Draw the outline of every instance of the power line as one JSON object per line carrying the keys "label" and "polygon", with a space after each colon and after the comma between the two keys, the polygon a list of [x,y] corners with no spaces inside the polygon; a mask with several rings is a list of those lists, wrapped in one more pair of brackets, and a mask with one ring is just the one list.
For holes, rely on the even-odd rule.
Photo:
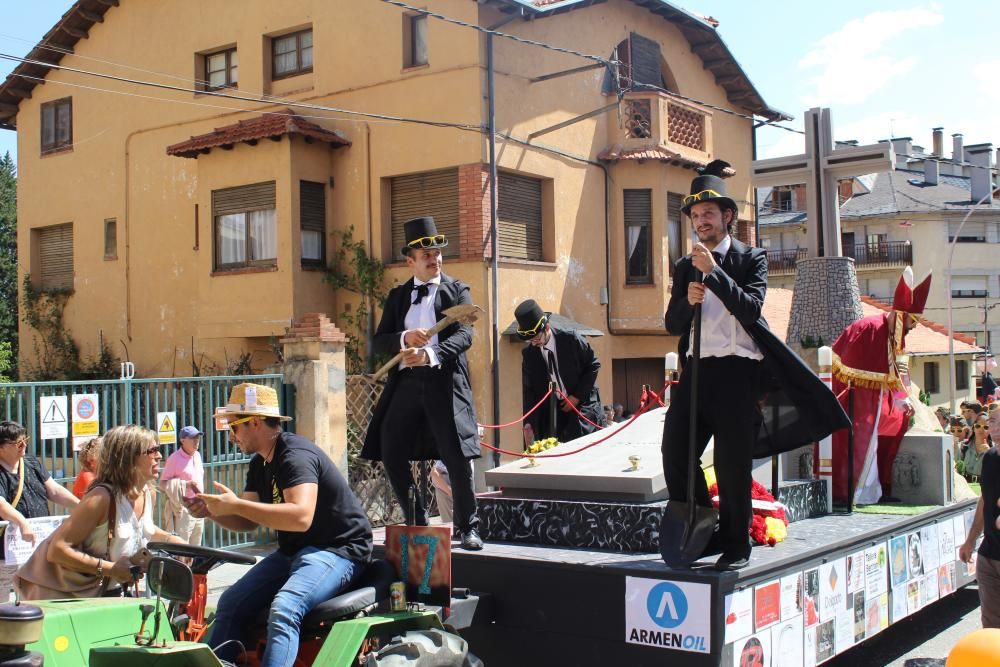
{"label": "power line", "polygon": [[597,62],[610,68],[622,63],[616,60],[608,59],[563,47],[559,47],[546,43],[519,37],[511,34],[489,29],[479,25],[467,22],[407,4],[398,0],[379,0],[385,3],[399,7],[411,12],[417,13],[460,26],[476,30],[482,33],[515,41],[524,44],[575,56]]}

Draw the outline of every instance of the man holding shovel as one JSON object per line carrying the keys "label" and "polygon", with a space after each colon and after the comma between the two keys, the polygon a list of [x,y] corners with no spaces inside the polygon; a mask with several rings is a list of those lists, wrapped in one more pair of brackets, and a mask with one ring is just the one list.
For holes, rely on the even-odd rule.
{"label": "man holding shovel", "polygon": [[[767,285],[767,251],[747,246],[730,235],[738,209],[722,181],[730,165],[718,159],[702,169],[682,203],[682,211],[689,216],[698,241],[690,254],[677,261],[665,322],[668,333],[681,337],[678,348],[684,366],[665,420],[662,450],[664,474],[670,498],[661,529],[661,552],[670,566],[688,565],[701,556],[712,534],[714,516],[705,478],[695,464],[714,435],[714,459],[720,497],[718,539],[722,552],[714,567],[719,570],[736,570],[748,565],[751,549],[749,530],[752,516],[751,475],[753,458],[773,455],[817,440],[850,423],[832,393],[794,353],[770,333],[761,314]],[[767,415],[782,414],[780,426],[766,421],[760,410],[762,402],[776,408]],[[689,497],[689,483],[693,483],[694,508],[682,500]]]}
{"label": "man holding shovel", "polygon": [[[458,320],[435,334],[431,330],[449,308],[471,303],[468,285],[442,273],[441,249],[449,245],[446,236],[438,234],[432,217],[421,217],[404,222],[405,244],[401,250],[414,277],[390,291],[374,339],[374,352],[383,355],[402,353],[402,360],[389,373],[389,380],[377,404],[361,454],[363,458],[382,461],[396,497],[404,509],[409,524],[427,525],[426,511],[412,475],[410,460],[442,460],[450,478],[454,508],[454,523],[463,548],[476,551],[482,548],[470,460],[480,456],[478,430],[465,351],[472,345],[473,327]],[[415,499],[414,507],[409,506],[411,494]]]}

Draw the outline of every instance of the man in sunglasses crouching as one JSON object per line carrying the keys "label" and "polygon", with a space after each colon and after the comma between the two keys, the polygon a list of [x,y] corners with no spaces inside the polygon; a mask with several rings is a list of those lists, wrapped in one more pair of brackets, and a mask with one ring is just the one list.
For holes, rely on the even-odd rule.
{"label": "man in sunglasses crouching", "polygon": [[[448,245],[447,237],[438,234],[432,217],[421,217],[404,222],[405,244],[401,250],[414,277],[390,291],[374,339],[374,353],[391,356],[403,350],[403,361],[389,373],[388,383],[376,406],[361,456],[370,460],[381,460],[394,492],[410,523],[427,526],[426,508],[414,482],[410,461],[440,459],[447,469],[451,484],[454,507],[454,524],[464,549],[475,550],[482,548],[470,460],[481,456],[477,423],[465,352],[472,344],[472,326],[454,323],[433,336],[427,333],[450,307],[471,303],[468,285],[442,273],[441,249]],[[411,489],[416,503],[411,515],[410,501]]]}
{"label": "man in sunglasses crouching", "polygon": [[592,432],[607,422],[596,383],[600,364],[591,346],[576,332],[554,328],[549,321],[550,313],[544,312],[534,299],[529,299],[518,305],[515,311],[518,339],[529,343],[522,351],[522,370],[523,404],[525,414],[545,396],[551,383],[559,397],[554,432],[551,427],[550,403],[546,401],[526,419],[524,427],[526,444],[530,445],[534,440],[555,436],[563,443]]}

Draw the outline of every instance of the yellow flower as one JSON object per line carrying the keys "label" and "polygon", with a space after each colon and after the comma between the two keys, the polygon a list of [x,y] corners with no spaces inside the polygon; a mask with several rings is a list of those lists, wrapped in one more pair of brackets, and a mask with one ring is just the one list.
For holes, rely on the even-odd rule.
{"label": "yellow flower", "polygon": [[787,527],[781,519],[770,517],[765,517],[766,534],[769,538],[773,538],[777,543],[783,541],[787,535]]}

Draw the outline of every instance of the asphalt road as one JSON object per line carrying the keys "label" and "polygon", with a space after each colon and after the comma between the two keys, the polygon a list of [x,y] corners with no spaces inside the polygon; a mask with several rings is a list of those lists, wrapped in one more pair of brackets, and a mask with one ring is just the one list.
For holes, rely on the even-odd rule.
{"label": "asphalt road", "polygon": [[889,627],[877,636],[825,663],[823,667],[944,667],[948,653],[958,640],[981,627],[978,592],[976,585],[972,584]]}

